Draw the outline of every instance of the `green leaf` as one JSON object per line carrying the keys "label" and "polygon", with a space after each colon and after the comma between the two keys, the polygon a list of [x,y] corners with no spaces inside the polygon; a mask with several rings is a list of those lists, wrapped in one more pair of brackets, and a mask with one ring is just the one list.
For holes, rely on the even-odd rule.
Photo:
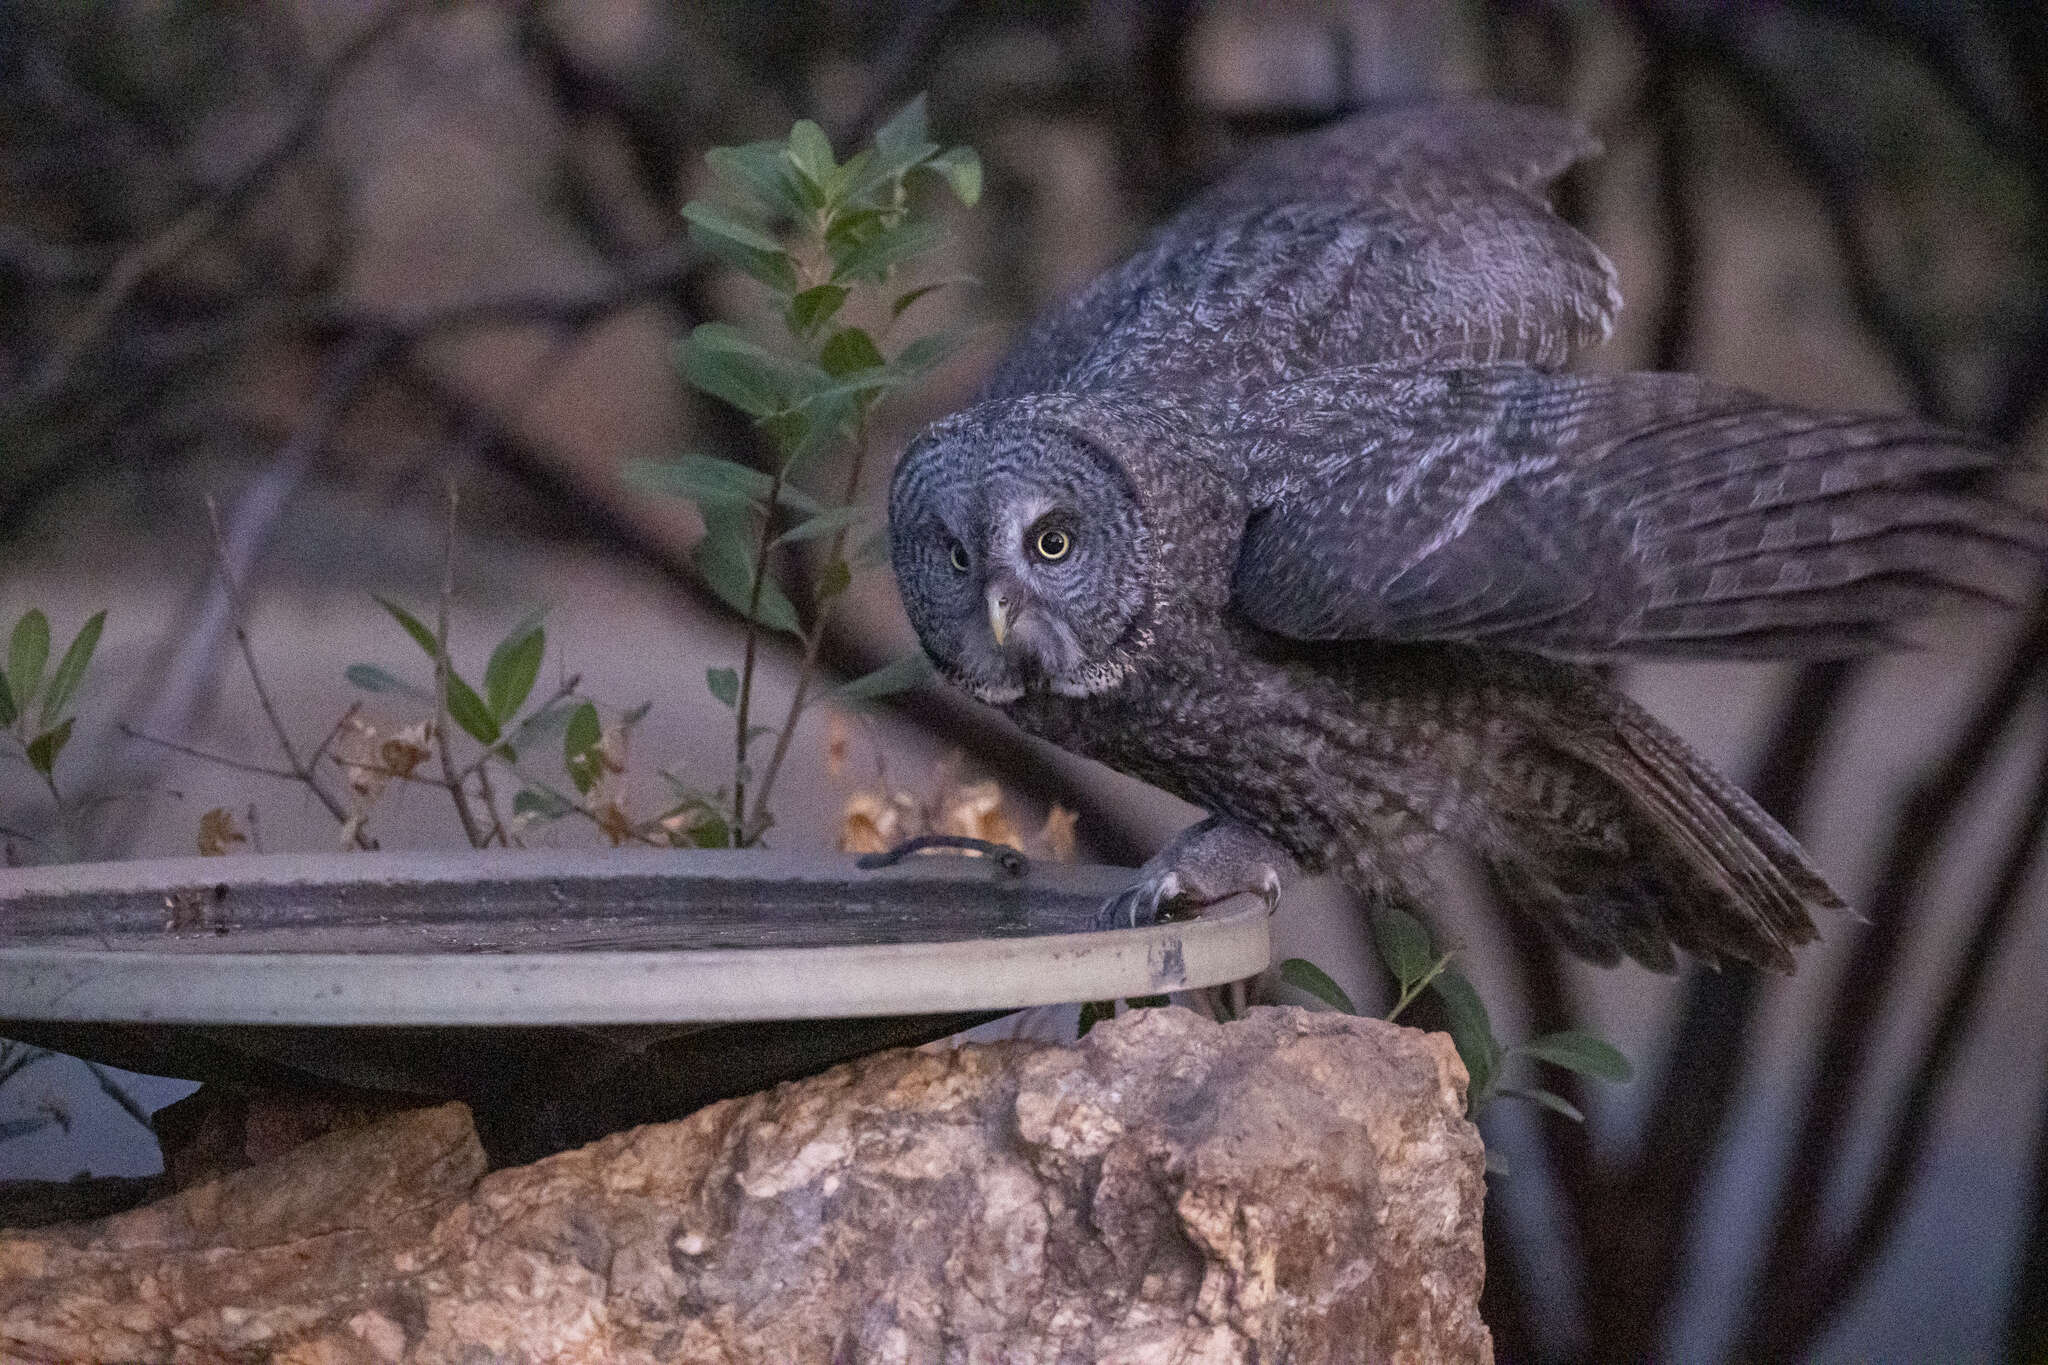
{"label": "green leaf", "polygon": [[1163,994],[1149,995],[1128,997],[1125,1002],[1130,1008],[1165,1008],[1171,1005],[1170,996]]}
{"label": "green leaf", "polygon": [[1585,1116],[1578,1108],[1553,1092],[1538,1087],[1504,1087],[1498,1093],[1503,1096],[1525,1099],[1553,1111],[1574,1122],[1584,1124]]}
{"label": "green leaf", "polygon": [[730,215],[708,201],[694,200],[683,205],[681,213],[684,218],[707,234],[723,238],[761,253],[785,255],[782,243],[759,228]]}
{"label": "green leaf", "polygon": [[1475,1109],[1489,1097],[1502,1059],[1500,1046],[1493,1034],[1486,1008],[1477,993],[1461,973],[1447,967],[1431,983],[1444,1007],[1451,1037],[1469,1073],[1468,1111]]}
{"label": "green leaf", "polygon": [[415,617],[393,601],[381,595],[373,594],[373,598],[398,622],[431,659],[438,658],[440,652],[436,635]]}
{"label": "green leaf", "polygon": [[350,684],[364,691],[375,693],[393,693],[431,704],[435,701],[431,691],[400,680],[379,666],[363,663],[348,666],[344,675]]}
{"label": "green leaf", "polygon": [[32,767],[45,778],[51,777],[56,759],[71,737],[74,721],[68,717],[59,725],[36,736],[27,747],[27,756]]}
{"label": "green leaf", "polygon": [[930,159],[940,148],[930,138],[925,97],[920,93],[877,130],[871,155],[867,163],[846,188],[845,197],[850,202],[868,201],[879,189],[890,188],[908,171]]}
{"label": "green leaf", "polygon": [[927,96],[921,91],[878,127],[872,140],[877,153],[882,156],[901,156],[910,149],[930,143]]}
{"label": "green leaf", "polygon": [[[774,484],[770,475],[723,458],[691,453],[670,461],[636,460],[627,465],[626,476],[630,483],[648,490],[684,497],[703,505],[764,507]],[[823,506],[786,480],[777,496],[778,503],[809,517],[822,513]]]}
{"label": "green leaf", "polygon": [[551,821],[571,813],[575,808],[573,804],[559,794],[542,788],[531,787],[522,790],[515,795],[512,802],[512,811],[515,816],[526,816],[538,821]]}
{"label": "green leaf", "polygon": [[792,126],[788,138],[788,157],[798,172],[822,191],[832,183],[837,166],[829,139],[818,124],[809,120],[800,120]]}
{"label": "green leaf", "polygon": [[838,311],[849,295],[849,290],[843,286],[827,283],[804,290],[792,297],[788,311],[788,321],[791,330],[801,336],[809,336],[831,319]]}
{"label": "green leaf", "polygon": [[959,286],[975,287],[981,283],[976,277],[965,275],[954,275],[913,288],[896,297],[892,305],[892,317],[900,317],[918,302],[930,295],[950,287]]}
{"label": "green leaf", "polygon": [[908,691],[925,683],[931,676],[931,664],[922,651],[907,654],[835,689],[832,698],[841,703],[867,702]]}
{"label": "green leaf", "polygon": [[729,708],[736,706],[740,680],[737,671],[729,667],[715,667],[707,670],[706,678],[708,689],[715,698]]}
{"label": "green leaf", "polygon": [[705,158],[719,178],[771,212],[797,219],[821,206],[822,201],[815,188],[800,180],[787,154],[784,142],[764,141],[737,146],[712,148]]}
{"label": "green leaf", "polygon": [[699,849],[727,848],[732,846],[730,826],[724,818],[715,814],[708,813],[690,826],[689,837],[692,844]]}
{"label": "green leaf", "polygon": [[958,328],[917,338],[906,344],[891,364],[891,370],[907,381],[913,381],[923,377],[956,350],[967,334],[965,329]]}
{"label": "green leaf", "polygon": [[858,524],[866,515],[866,507],[854,504],[825,511],[802,522],[776,537],[772,545],[778,547],[788,544],[812,541]]}
{"label": "green leaf", "polygon": [[939,244],[944,232],[939,224],[924,220],[906,219],[896,225],[885,228],[844,252],[833,251],[833,280],[851,279],[880,281],[898,264],[929,251]]}
{"label": "green leaf", "polygon": [[1428,932],[1416,918],[1396,906],[1384,904],[1375,908],[1371,917],[1375,946],[1382,960],[1404,990],[1423,979],[1434,963],[1435,955]]}
{"label": "green leaf", "polygon": [[602,741],[602,728],[595,706],[587,701],[579,704],[572,713],[564,733],[564,759],[566,771],[580,794],[587,795],[602,773],[602,761],[597,752]]}
{"label": "green leaf", "polygon": [[500,723],[476,692],[451,666],[445,672],[447,687],[447,712],[459,727],[480,743],[488,747],[496,744],[502,735]]}
{"label": "green leaf", "polygon": [[963,146],[953,148],[932,157],[924,163],[924,168],[937,174],[943,178],[963,205],[970,207],[976,205],[981,195],[983,184],[983,168],[977,153],[971,148]]}
{"label": "green leaf", "polygon": [[834,559],[820,571],[815,590],[816,600],[821,604],[844,593],[851,586],[851,569],[843,559]]}
{"label": "green leaf", "polygon": [[[740,529],[714,525],[698,544],[693,558],[708,587],[745,620],[754,583],[755,548]],[[801,633],[793,605],[772,578],[761,582],[756,620],[768,628],[792,634]]]}
{"label": "green leaf", "polygon": [[39,722],[46,728],[58,719],[81,683],[93,657],[102,634],[106,614],[103,610],[90,617],[74,638],[49,681]]}
{"label": "green leaf", "polygon": [[12,726],[18,717],[19,712],[6,676],[4,672],[0,672],[0,727]]}
{"label": "green leaf", "polygon": [[792,294],[798,287],[799,281],[793,260],[772,237],[702,201],[693,201],[684,207],[683,214],[690,222],[689,236],[698,246],[779,293]]}
{"label": "green leaf", "polygon": [[879,210],[871,208],[846,209],[835,215],[826,228],[825,239],[828,251],[836,256],[852,250],[872,239],[888,226],[890,219]]}
{"label": "green leaf", "polygon": [[545,634],[536,615],[524,620],[504,638],[490,656],[484,678],[484,691],[489,711],[501,724],[511,719],[524,705],[531,694],[545,653]]}
{"label": "green leaf", "polygon": [[815,121],[801,119],[792,125],[786,144],[788,158],[797,171],[821,187],[828,183],[838,166],[828,137]]}
{"label": "green leaf", "polygon": [[520,722],[507,737],[501,748],[527,748],[549,742],[564,731],[570,717],[580,702],[572,696],[557,699]]}
{"label": "green leaf", "polygon": [[40,690],[50,647],[49,623],[43,612],[37,609],[29,609],[17,623],[11,637],[7,674],[14,690],[18,706],[25,709],[32,704]]}
{"label": "green leaf", "polygon": [[1096,1024],[1115,1018],[1115,1002],[1111,1000],[1086,1002],[1081,1005],[1078,1020],[1078,1037],[1085,1038]]}
{"label": "green leaf", "polygon": [[863,329],[848,327],[835,332],[825,343],[820,354],[820,364],[836,380],[861,371],[882,367],[886,362],[873,340]]}
{"label": "green leaf", "polygon": [[690,384],[758,418],[795,407],[811,395],[832,386],[832,377],[813,365],[770,352],[725,323],[706,323],[694,328],[681,345],[682,369]]}
{"label": "green leaf", "polygon": [[1356,1015],[1358,1011],[1347,993],[1321,968],[1308,960],[1296,957],[1287,959],[1280,964],[1279,972],[1283,981],[1315,997],[1339,1011]]}
{"label": "green leaf", "polygon": [[1625,1083],[1632,1079],[1633,1069],[1628,1059],[1610,1043],[1594,1035],[1576,1030],[1562,1030],[1525,1041],[1513,1048],[1513,1052],[1581,1074],[1617,1083]]}

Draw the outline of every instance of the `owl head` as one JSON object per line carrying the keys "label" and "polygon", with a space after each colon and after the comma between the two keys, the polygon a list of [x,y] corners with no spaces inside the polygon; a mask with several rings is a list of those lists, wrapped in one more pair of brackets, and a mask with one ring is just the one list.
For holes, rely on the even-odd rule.
{"label": "owl head", "polygon": [[1040,689],[1068,696],[1086,696],[1116,686],[1147,641],[1149,537],[1141,502],[1124,468],[1107,450],[1067,424],[1035,416],[1013,404],[987,404],[932,427],[908,448],[895,473],[888,502],[892,559],[906,611],[924,647],[944,676],[984,701],[1003,704]]}

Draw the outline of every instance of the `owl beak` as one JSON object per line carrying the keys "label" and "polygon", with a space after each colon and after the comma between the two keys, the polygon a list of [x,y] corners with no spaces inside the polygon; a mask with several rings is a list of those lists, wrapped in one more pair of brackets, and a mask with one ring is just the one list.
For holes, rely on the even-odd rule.
{"label": "owl beak", "polygon": [[987,592],[987,604],[990,627],[996,645],[1000,648],[1004,646],[1009,632],[1013,611],[1013,595],[1000,585],[992,585]]}

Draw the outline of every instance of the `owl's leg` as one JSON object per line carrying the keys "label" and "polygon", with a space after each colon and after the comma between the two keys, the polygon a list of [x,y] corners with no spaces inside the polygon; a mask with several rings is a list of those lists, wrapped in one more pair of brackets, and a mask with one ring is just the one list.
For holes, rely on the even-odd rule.
{"label": "owl's leg", "polygon": [[1274,908],[1284,884],[1298,875],[1298,865],[1284,849],[1250,827],[1221,817],[1212,817],[1187,828],[1142,867],[1134,885],[1102,906],[1095,921],[1099,928],[1134,927],[1156,923],[1165,911],[1193,911],[1242,893],[1256,894]]}

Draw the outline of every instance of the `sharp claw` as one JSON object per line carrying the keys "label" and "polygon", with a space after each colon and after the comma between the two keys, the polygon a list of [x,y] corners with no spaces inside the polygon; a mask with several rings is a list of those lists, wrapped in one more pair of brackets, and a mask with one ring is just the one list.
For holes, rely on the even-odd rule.
{"label": "sharp claw", "polygon": [[1156,887],[1148,880],[1134,885],[1107,901],[1098,912],[1095,921],[1097,927],[1106,929],[1139,927],[1157,921],[1159,901]]}

